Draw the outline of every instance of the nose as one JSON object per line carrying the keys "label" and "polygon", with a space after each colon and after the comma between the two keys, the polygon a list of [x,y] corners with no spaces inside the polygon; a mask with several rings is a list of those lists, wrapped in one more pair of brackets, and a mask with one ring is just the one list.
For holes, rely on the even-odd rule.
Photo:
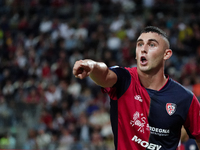
{"label": "nose", "polygon": [[148,51],[147,43],[146,45],[145,43],[141,49],[141,53],[147,53]]}

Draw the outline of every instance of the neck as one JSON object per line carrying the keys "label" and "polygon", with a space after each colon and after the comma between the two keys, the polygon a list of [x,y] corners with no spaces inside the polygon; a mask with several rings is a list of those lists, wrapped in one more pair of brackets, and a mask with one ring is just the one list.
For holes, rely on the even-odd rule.
{"label": "neck", "polygon": [[138,70],[138,75],[141,83],[145,88],[152,89],[158,91],[166,84],[167,80],[168,80],[164,74],[164,73],[165,72],[160,70],[159,72],[155,73],[151,73],[151,74],[139,71]]}

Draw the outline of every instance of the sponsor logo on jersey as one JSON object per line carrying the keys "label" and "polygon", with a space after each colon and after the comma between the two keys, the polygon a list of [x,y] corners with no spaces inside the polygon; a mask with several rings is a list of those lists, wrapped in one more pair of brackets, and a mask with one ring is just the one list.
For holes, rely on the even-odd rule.
{"label": "sponsor logo on jersey", "polygon": [[153,144],[155,143],[150,143],[146,141],[144,141],[136,136],[135,134],[134,137],[131,139],[132,141],[137,143],[143,147],[150,150],[157,150],[161,149],[162,146],[161,145]]}
{"label": "sponsor logo on jersey", "polygon": [[167,112],[170,116],[174,114],[176,110],[176,104],[172,103],[167,103],[166,106],[166,110]]}
{"label": "sponsor logo on jersey", "polygon": [[136,95],[135,94],[134,99],[139,101],[142,102],[143,102],[143,101],[140,95]]}
{"label": "sponsor logo on jersey", "polygon": [[150,133],[153,134],[161,136],[169,136],[170,132],[170,129],[165,129],[153,127],[149,126]]}
{"label": "sponsor logo on jersey", "polygon": [[142,114],[144,113],[140,113],[137,111],[133,114],[133,118],[134,119],[130,120],[130,123],[133,128],[134,125],[137,130],[138,131],[142,133],[145,133],[145,128],[147,128],[147,126],[148,126],[146,117]]}

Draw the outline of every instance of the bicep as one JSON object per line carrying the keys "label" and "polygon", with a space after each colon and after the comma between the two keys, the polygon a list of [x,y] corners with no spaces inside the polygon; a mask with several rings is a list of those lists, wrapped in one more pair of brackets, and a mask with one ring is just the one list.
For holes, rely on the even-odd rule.
{"label": "bicep", "polygon": [[103,87],[112,87],[116,84],[117,80],[117,76],[115,72],[109,69],[108,68],[108,73],[106,79],[106,83],[105,81],[104,85],[101,86]]}
{"label": "bicep", "polygon": [[105,68],[105,70],[103,69],[99,71],[94,73],[94,71],[90,76],[90,78],[98,85],[104,88],[109,87],[113,87],[117,81],[117,77],[116,73],[109,69],[110,68]]}

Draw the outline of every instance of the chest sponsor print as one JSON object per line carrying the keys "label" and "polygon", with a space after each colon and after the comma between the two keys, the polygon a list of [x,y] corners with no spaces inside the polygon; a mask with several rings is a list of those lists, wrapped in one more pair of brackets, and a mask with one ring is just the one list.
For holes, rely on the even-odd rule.
{"label": "chest sponsor print", "polygon": [[139,138],[138,136],[134,135],[132,139],[133,142],[137,143],[144,148],[148,149],[149,150],[160,150],[162,146],[161,145],[153,144],[155,143],[150,143]]}

